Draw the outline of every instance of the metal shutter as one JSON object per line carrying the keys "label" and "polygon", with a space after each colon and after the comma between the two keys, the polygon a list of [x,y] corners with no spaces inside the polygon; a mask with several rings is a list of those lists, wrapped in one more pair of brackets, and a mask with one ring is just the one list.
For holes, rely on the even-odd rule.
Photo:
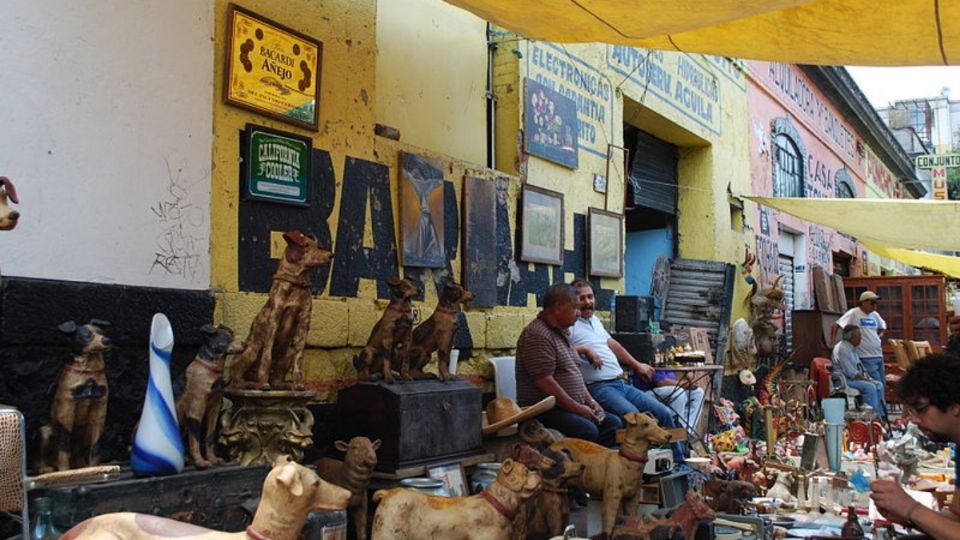
{"label": "metal shutter", "polygon": [[722,364],[724,360],[727,334],[729,323],[733,292],[734,266],[726,263],[709,261],[677,259],[671,261],[669,283],[662,319],[673,325],[702,328],[707,330],[716,364]]}
{"label": "metal shutter", "polygon": [[787,353],[789,354],[792,350],[792,314],[795,305],[794,298],[794,271],[793,258],[782,255],[778,255],[779,274],[783,276],[781,282],[781,286],[784,292],[784,302],[786,306],[786,311],[784,314],[784,330]]}
{"label": "metal shutter", "polygon": [[637,144],[633,157],[628,179],[633,188],[633,204],[660,211],[672,215],[677,215],[677,147],[640,130],[637,135]]}

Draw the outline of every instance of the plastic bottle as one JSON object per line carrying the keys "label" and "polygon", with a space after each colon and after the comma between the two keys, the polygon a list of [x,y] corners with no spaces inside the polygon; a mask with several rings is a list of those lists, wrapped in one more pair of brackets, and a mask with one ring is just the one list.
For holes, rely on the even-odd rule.
{"label": "plastic bottle", "polygon": [[31,540],[54,540],[60,538],[62,534],[53,524],[53,508],[52,499],[45,497],[38,497],[33,502],[36,512],[30,535]]}
{"label": "plastic bottle", "polygon": [[841,530],[841,537],[845,539],[860,539],[864,538],[864,532],[858,520],[858,519],[855,507],[851,505],[848,508],[847,520],[844,524]]}

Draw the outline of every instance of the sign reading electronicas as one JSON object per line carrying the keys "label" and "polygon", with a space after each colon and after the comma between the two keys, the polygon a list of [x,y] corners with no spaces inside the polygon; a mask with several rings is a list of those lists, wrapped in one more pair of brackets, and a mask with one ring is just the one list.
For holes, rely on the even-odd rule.
{"label": "sign reading electronicas", "polygon": [[916,167],[919,169],[931,169],[941,167],[960,167],[960,154],[928,154],[915,157],[916,163]]}
{"label": "sign reading electronicas", "polygon": [[246,166],[246,197],[291,205],[309,206],[309,184],[312,143],[310,139],[292,134],[257,126],[247,125],[248,143],[245,162]]}

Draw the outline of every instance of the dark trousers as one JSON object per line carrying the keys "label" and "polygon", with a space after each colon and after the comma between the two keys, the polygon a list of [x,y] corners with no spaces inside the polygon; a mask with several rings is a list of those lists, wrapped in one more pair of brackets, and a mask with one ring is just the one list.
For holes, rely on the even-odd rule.
{"label": "dark trousers", "polygon": [[624,426],[622,422],[616,415],[607,414],[602,422],[598,424],[585,418],[565,410],[555,408],[536,417],[545,427],[558,430],[565,436],[594,442],[609,447],[616,445],[616,431]]}

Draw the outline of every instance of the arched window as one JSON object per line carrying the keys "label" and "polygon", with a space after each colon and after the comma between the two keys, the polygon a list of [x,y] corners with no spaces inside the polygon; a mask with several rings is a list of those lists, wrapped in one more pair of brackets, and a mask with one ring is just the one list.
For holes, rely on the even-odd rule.
{"label": "arched window", "polygon": [[852,181],[849,173],[845,168],[837,169],[835,176],[835,198],[856,198],[856,193],[853,187]]}
{"label": "arched window", "polygon": [[774,136],[774,147],[773,196],[778,197],[804,197],[803,182],[803,172],[801,154],[795,142],[787,135],[781,133]]}

